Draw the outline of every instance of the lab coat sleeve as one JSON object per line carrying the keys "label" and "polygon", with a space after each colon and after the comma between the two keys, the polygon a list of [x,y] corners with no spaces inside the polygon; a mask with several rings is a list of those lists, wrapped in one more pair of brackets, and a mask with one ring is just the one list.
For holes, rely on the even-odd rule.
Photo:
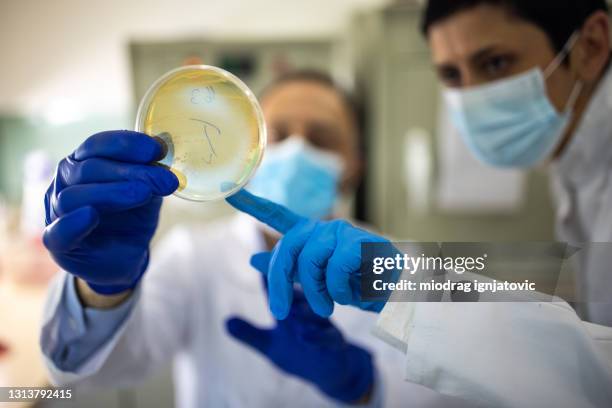
{"label": "lab coat sleeve", "polygon": [[406,355],[406,380],[423,385],[444,394],[470,400],[477,406],[513,407],[612,407],[612,328],[583,323],[572,308],[564,302],[547,303],[535,302],[511,303],[390,303],[382,311],[375,333],[384,340],[404,351]]}
{"label": "lab coat sleeve", "polygon": [[[66,318],[64,307],[67,293],[63,288],[64,278],[58,279],[50,290],[46,306],[41,337],[41,345],[52,383],[56,385],[105,386],[126,386],[141,382],[151,373],[171,360],[183,347],[189,337],[189,322],[192,318],[189,306],[192,295],[190,288],[190,239],[186,230],[177,230],[170,234],[153,252],[150,266],[134,295],[126,315],[119,324],[113,323],[113,332],[93,350],[84,350],[77,353],[86,357],[81,361],[72,361],[72,365],[57,364],[58,360],[54,353],[58,347],[58,332],[62,327],[61,321]],[[86,317],[80,336],[85,336],[88,331],[95,330],[99,322],[90,321],[88,326]]]}
{"label": "lab coat sleeve", "polygon": [[612,179],[608,184],[606,190],[601,196],[602,209],[597,218],[596,225],[591,245],[586,245],[586,260],[578,270],[582,275],[580,281],[582,286],[579,290],[587,297],[581,301],[592,300],[579,306],[585,314],[585,319],[592,322],[612,327],[612,275],[611,271],[612,259],[611,245],[612,241],[612,199]]}
{"label": "lab coat sleeve", "polygon": [[83,308],[78,298],[73,277],[65,273],[58,277],[58,282],[54,284],[60,288],[54,290],[60,292],[59,300],[55,317],[52,324],[43,333],[41,340],[41,347],[44,354],[52,361],[54,366],[62,371],[73,372],[107,342],[118,329],[130,312],[136,295],[132,296],[116,308],[104,310],[89,308]]}

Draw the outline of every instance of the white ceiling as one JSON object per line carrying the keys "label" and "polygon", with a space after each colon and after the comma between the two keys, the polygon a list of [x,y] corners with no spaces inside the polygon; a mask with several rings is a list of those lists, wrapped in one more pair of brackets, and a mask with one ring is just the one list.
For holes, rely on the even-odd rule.
{"label": "white ceiling", "polygon": [[2,61],[0,65],[0,112],[11,113],[39,114],[51,105],[77,106],[82,110],[104,113],[124,112],[131,105],[128,58],[125,44],[130,39],[139,38],[164,39],[207,35],[232,36],[257,36],[276,37],[325,35],[339,31],[355,9],[375,7],[388,3],[388,0],[150,0],[114,0],[94,1],[72,0],[0,0],[0,53]]}

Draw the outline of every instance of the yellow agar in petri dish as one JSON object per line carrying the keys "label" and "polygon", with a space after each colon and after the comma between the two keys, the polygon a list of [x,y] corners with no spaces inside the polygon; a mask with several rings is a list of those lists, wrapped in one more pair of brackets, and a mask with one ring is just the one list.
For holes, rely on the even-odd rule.
{"label": "yellow agar in petri dish", "polygon": [[162,138],[168,147],[167,155],[158,163],[169,168],[179,178],[179,188],[175,193],[178,197],[195,201],[210,201],[224,198],[234,193],[248,182],[261,162],[266,143],[266,128],[261,109],[254,95],[242,81],[230,73],[217,67],[198,65],[178,68],[165,74],[150,87],[140,104],[137,115],[136,130],[152,137]]}

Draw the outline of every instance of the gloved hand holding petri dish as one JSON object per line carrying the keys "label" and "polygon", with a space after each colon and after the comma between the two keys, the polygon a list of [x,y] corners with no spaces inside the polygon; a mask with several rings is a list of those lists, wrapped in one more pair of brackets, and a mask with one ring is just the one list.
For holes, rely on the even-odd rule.
{"label": "gloved hand holding petri dish", "polygon": [[179,179],[179,188],[175,193],[178,197],[194,201],[209,201],[221,199],[233,194],[248,182],[261,162],[266,142],[266,128],[260,106],[251,90],[237,77],[220,68],[203,65],[193,65],[175,69],[160,77],[149,89],[140,103],[136,121],[136,130],[164,141],[168,152],[159,163],[169,168]]}

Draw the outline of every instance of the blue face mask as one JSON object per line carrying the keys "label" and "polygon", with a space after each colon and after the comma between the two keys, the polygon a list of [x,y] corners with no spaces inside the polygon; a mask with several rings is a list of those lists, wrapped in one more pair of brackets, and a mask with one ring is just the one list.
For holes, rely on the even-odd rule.
{"label": "blue face mask", "polygon": [[321,219],[331,215],[333,209],[337,199],[337,188],[342,170],[342,161],[340,157],[334,154],[317,149],[306,143],[302,137],[292,136],[282,142],[268,147],[260,167],[246,189],[253,193],[280,204],[300,215],[310,218]]}
{"label": "blue face mask", "polygon": [[549,100],[546,89],[546,80],[560,65],[570,52],[579,37],[577,32],[570,39],[562,51],[544,72],[539,67],[512,78],[499,81],[492,84],[463,90],[447,89],[444,94],[445,102],[452,122],[472,152],[482,161],[493,166],[504,167],[525,168],[534,166],[550,157],[560,142],[570,122],[575,103],[582,89],[582,83],[578,82],[571,93],[564,112],[560,114]]}

